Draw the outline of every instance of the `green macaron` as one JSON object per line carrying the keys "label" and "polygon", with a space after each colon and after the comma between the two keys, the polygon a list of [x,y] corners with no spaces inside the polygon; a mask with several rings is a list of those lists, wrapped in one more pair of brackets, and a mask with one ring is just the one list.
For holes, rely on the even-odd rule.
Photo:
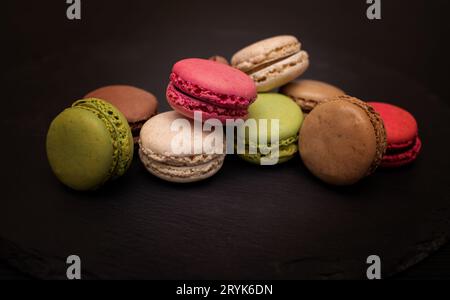
{"label": "green macaron", "polygon": [[102,100],[91,98],[77,101],[69,108],[65,110],[55,118],[51,124],[47,135],[46,146],[47,154],[50,165],[57,178],[64,184],[73,189],[81,191],[94,190],[108,181],[122,176],[128,169],[132,161],[134,148],[131,130],[125,117],[112,105]]}
{"label": "green macaron", "polygon": [[[301,109],[289,98],[283,95],[275,93],[261,93],[253,104],[249,108],[248,120],[255,120],[258,134],[251,137],[246,130],[245,143],[246,153],[238,156],[249,162],[256,164],[262,164],[261,158],[271,159],[276,158],[277,163],[283,163],[294,157],[298,151],[298,136],[304,118]],[[272,130],[272,120],[278,120],[279,128],[278,132]],[[274,132],[278,133],[278,139],[273,141],[272,135]],[[267,125],[262,126],[264,119]],[[264,136],[264,140],[259,139]],[[273,150],[278,148],[278,152]],[[238,133],[238,139],[240,138]]]}

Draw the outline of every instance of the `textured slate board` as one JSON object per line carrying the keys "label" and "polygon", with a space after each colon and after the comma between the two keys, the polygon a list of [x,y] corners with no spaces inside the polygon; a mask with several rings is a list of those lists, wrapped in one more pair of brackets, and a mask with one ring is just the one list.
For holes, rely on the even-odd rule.
{"label": "textured slate board", "polygon": [[8,146],[1,149],[1,157],[11,157],[3,162],[7,171],[0,174],[4,195],[0,203],[0,258],[23,271],[39,278],[65,278],[65,258],[73,253],[81,256],[84,278],[205,279],[236,279],[365,278],[366,258],[374,253],[382,257],[384,277],[403,270],[430,254],[447,240],[450,232],[449,176],[448,141],[441,138],[449,136],[450,107],[446,103],[401,73],[365,59],[358,50],[353,53],[325,47],[315,39],[305,40],[305,46],[312,55],[312,65],[306,77],[333,82],[345,89],[348,93],[369,101],[388,101],[409,109],[419,120],[424,147],[423,154],[413,166],[394,171],[381,171],[352,188],[336,188],[325,185],[313,178],[302,165],[299,158],[284,165],[267,168],[250,165],[232,156],[228,157],[221,172],[209,181],[188,185],[173,185],[148,175],[137,158],[126,176],[95,193],[83,194],[71,191],[59,184],[50,172],[45,155],[45,134],[53,117],[89,90],[109,83],[130,83],[153,91],[161,100],[161,112],[168,109],[164,99],[164,91],[171,66],[178,58],[218,54],[231,55],[234,50],[264,34],[248,31],[198,29],[199,23],[191,22],[208,46],[199,44],[187,28],[177,27],[179,35],[168,36],[151,28],[152,40],[143,30],[126,38],[111,38],[108,42],[86,39],[25,60],[2,74],[5,99],[14,99],[7,104],[9,114],[1,118],[3,128],[15,128],[3,134]]}

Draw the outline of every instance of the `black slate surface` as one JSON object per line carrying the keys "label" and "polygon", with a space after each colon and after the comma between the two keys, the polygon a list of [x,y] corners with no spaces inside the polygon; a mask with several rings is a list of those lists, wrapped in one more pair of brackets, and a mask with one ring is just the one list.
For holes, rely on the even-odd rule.
{"label": "black slate surface", "polygon": [[[2,119],[4,134],[7,146],[0,150],[6,166],[1,178],[4,195],[0,203],[0,259],[37,278],[65,278],[65,257],[75,253],[82,258],[84,278],[207,279],[307,279],[364,278],[367,266],[365,262],[369,255],[376,254],[381,257],[384,277],[402,271],[424,258],[445,243],[449,234],[448,142],[450,109],[447,101],[439,96],[439,78],[432,82],[428,64],[437,60],[433,48],[438,31],[429,32],[423,29],[432,27],[426,18],[421,21],[394,21],[391,10],[401,13],[401,6],[385,6],[386,18],[378,26],[365,19],[365,4],[355,1],[343,7],[334,7],[331,1],[319,4],[305,2],[302,10],[292,2],[282,0],[279,11],[237,2],[227,4],[241,9],[230,9],[224,4],[206,2],[149,4],[143,1],[106,6],[106,1],[83,3],[83,19],[78,23],[65,20],[65,4],[28,5],[18,3],[7,19],[9,48],[3,49],[10,58],[2,71],[2,81],[5,88],[2,103],[7,113]],[[136,159],[127,175],[95,193],[85,194],[73,192],[59,184],[51,173],[45,157],[45,135],[52,118],[86,92],[103,85],[115,83],[133,84],[150,90],[159,97],[162,111],[168,110],[163,96],[172,64],[183,57],[206,57],[216,54],[231,56],[235,50],[258,39],[281,33],[290,33],[300,37],[311,56],[311,66],[305,77],[328,81],[367,101],[386,101],[406,107],[418,118],[424,147],[421,158],[412,166],[398,170],[382,171],[351,188],[335,188],[322,184],[309,174],[298,158],[285,165],[267,168],[250,165],[232,156],[228,156],[221,173],[207,181],[189,185],[169,184],[151,176]],[[411,13],[430,17],[430,7],[417,0]],[[328,21],[318,26],[318,18],[325,16]],[[427,52],[420,51],[424,41],[428,42]],[[435,63],[436,76],[443,65]],[[408,22],[416,25],[412,34]]]}

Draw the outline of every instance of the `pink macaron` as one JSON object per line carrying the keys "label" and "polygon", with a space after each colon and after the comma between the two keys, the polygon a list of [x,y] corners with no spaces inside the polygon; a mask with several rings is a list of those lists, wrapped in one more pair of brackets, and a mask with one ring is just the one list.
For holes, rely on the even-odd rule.
{"label": "pink macaron", "polygon": [[248,108],[255,100],[257,96],[256,86],[251,78],[246,74],[232,67],[210,60],[192,58],[179,61],[173,67],[166,95],[169,103],[174,110],[190,118],[194,118],[194,112],[201,112],[203,121],[211,119],[217,119],[224,123],[229,119],[246,119],[248,114]]}

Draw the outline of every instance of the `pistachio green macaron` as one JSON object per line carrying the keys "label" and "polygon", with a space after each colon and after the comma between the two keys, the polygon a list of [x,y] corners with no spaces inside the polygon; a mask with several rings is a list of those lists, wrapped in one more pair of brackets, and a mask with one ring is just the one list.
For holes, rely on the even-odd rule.
{"label": "pistachio green macaron", "polygon": [[52,170],[58,179],[64,184],[73,189],[81,191],[94,190],[98,188],[108,181],[115,179],[125,174],[131,163],[134,149],[132,133],[125,117],[112,105],[100,99],[91,98],[77,101],[69,108],[65,110],[54,119],[50,126],[47,136],[46,144],[47,156]]}
{"label": "pistachio green macaron", "polygon": [[[298,138],[300,129],[304,118],[301,109],[289,98],[283,95],[275,93],[262,93],[258,95],[257,99],[249,108],[249,115],[246,125],[245,138],[241,137],[243,132],[237,134],[237,141],[241,140],[245,145],[246,150],[244,154],[239,153],[240,157],[249,162],[256,164],[265,164],[263,159],[269,159],[274,163],[266,163],[268,164],[274,164],[286,162],[295,156],[298,151]],[[250,123],[253,119],[255,121],[257,134],[249,134]]]}

